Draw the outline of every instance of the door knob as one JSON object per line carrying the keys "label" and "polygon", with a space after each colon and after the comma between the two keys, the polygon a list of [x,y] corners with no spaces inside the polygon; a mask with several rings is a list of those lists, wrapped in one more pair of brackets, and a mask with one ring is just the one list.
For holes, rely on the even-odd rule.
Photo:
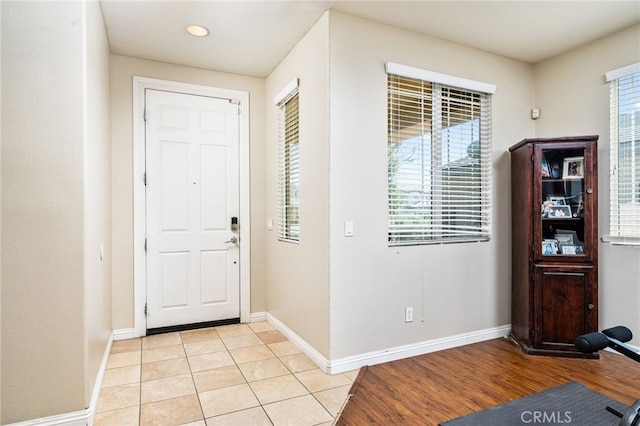
{"label": "door knob", "polygon": [[234,236],[229,240],[224,243],[230,243],[237,244],[238,240],[239,239],[235,236]]}
{"label": "door knob", "polygon": [[590,303],[590,304],[587,305],[587,307],[590,311],[591,310],[594,308],[594,305]]}

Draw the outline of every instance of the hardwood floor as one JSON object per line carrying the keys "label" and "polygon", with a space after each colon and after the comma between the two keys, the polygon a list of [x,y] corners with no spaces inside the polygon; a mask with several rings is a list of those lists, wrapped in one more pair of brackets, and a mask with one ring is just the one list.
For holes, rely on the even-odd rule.
{"label": "hardwood floor", "polygon": [[336,424],[341,426],[356,425],[432,425],[522,397],[571,381],[578,381],[595,391],[628,405],[640,398],[640,364],[624,356],[602,350],[600,360],[525,355],[517,345],[507,338],[501,338],[383,364],[362,368],[351,390],[352,395]]}

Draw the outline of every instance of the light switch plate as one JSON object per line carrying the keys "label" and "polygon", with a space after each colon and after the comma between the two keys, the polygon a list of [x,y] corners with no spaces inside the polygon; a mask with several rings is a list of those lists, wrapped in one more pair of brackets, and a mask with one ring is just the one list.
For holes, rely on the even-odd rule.
{"label": "light switch plate", "polygon": [[354,235],[354,226],[352,221],[346,221],[345,224],[345,237],[353,237]]}

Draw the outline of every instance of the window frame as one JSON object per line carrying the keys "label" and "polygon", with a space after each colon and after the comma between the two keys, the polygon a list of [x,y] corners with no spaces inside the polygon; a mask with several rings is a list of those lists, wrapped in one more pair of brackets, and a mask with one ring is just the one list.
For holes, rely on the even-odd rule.
{"label": "window frame", "polygon": [[[387,142],[388,202],[388,246],[420,245],[485,241],[490,241],[492,234],[491,218],[492,214],[491,199],[492,164],[491,145],[491,95],[495,93],[496,85],[452,76],[388,62],[385,66],[387,75],[387,100],[388,134]],[[403,215],[398,206],[401,191],[396,188],[398,182],[390,175],[397,172],[398,157],[392,151],[404,142],[420,145],[421,153],[428,144],[429,156],[434,160],[427,177],[420,177],[417,183],[421,187],[425,186],[435,187],[439,184],[447,185],[448,193],[444,190],[430,190],[428,196],[422,195],[427,200],[422,203],[423,218],[407,225],[401,221]],[[402,115],[402,107],[396,105],[392,99],[394,89],[401,90],[392,83],[393,77],[429,85],[429,106],[421,105],[418,109],[431,111],[419,113],[422,126],[428,118],[430,138],[424,143],[426,131],[421,130],[420,142],[410,142],[412,138],[398,141],[396,136],[403,132],[392,125],[393,118],[391,114],[395,112]],[[443,154],[435,152],[442,146],[440,136],[451,133],[451,128],[469,125],[474,121],[478,122],[477,134],[480,146],[481,158],[469,169],[463,169],[460,165],[450,161],[445,163],[437,158]],[[451,213],[463,210],[455,206],[454,196],[445,199],[444,193],[450,194],[460,187],[454,180],[461,177],[453,174],[454,166],[461,172],[462,179],[477,177],[478,191],[458,190],[457,200],[463,200],[464,207],[475,206],[476,212],[462,214],[462,219],[452,218]],[[457,124],[442,125],[442,118],[454,115],[450,110],[443,111],[444,99],[450,103],[460,99],[454,120],[462,120]],[[468,120],[461,106],[463,98],[471,104],[470,111],[478,107],[479,113],[474,120],[472,111]],[[426,103],[422,97],[424,92],[409,92],[416,96]],[[468,222],[461,229],[457,229],[465,221],[478,221],[470,226]],[[456,147],[461,148],[462,136]],[[413,108],[411,114],[417,114]]]}
{"label": "window frame", "polygon": [[299,107],[299,82],[297,77],[284,87],[273,99],[278,109],[278,237],[279,241],[290,243],[300,243],[300,201],[299,197],[300,169]]}
{"label": "window frame", "polygon": [[[609,102],[610,116],[610,136],[609,143],[610,165],[609,194],[610,198],[609,215],[609,235],[603,237],[603,241],[618,245],[640,245],[640,229],[633,230],[634,221],[640,220],[636,218],[624,218],[621,206],[631,205],[632,216],[640,215],[640,174],[636,175],[636,170],[640,170],[640,123],[635,123],[635,115],[640,114],[636,111],[631,112],[631,124],[629,129],[628,138],[623,137],[619,127],[622,116],[620,109],[620,80],[631,77],[630,86],[625,87],[625,95],[633,95],[628,105],[640,102],[640,62],[626,66],[605,73],[606,80],[610,86]],[[621,164],[620,150],[621,146],[628,143],[632,147],[630,156],[622,159],[624,163],[628,158],[630,162],[630,180],[619,181]],[[620,203],[620,199],[630,195],[633,200],[629,203]],[[630,192],[621,190],[631,184]],[[634,191],[633,185],[639,187]],[[626,131],[623,136],[628,136]]]}

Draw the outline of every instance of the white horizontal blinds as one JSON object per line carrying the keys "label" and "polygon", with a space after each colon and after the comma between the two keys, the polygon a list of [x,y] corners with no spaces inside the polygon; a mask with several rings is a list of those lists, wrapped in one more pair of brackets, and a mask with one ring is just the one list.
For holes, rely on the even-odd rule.
{"label": "white horizontal blinds", "polygon": [[[481,143],[481,124],[486,120],[482,120],[481,110],[483,95],[445,87],[441,89],[442,95],[442,125],[441,129],[442,139],[442,172],[435,181],[442,196],[443,213],[442,218],[443,238],[489,238],[488,214],[490,198],[490,184],[491,180],[489,163],[491,154],[490,143]],[[485,138],[490,133],[485,130]]]}
{"label": "white horizontal blinds", "polygon": [[279,139],[280,143],[279,156],[279,193],[278,236],[280,240],[299,242],[300,238],[299,207],[300,209],[299,196],[300,173],[299,150],[299,95],[297,89],[279,103],[280,113]]}
{"label": "white horizontal blinds", "polygon": [[388,169],[389,237],[390,243],[415,242],[429,239],[432,216],[429,203],[431,196],[430,175],[433,167],[431,151],[432,121],[431,116],[433,95],[431,83],[389,74],[388,79]]}
{"label": "white horizontal blinds", "polygon": [[640,70],[626,75],[618,76],[610,82],[610,142],[610,168],[611,172],[610,187],[610,232],[612,236],[636,238],[640,236]]}
{"label": "white horizontal blinds", "polygon": [[390,74],[388,78],[388,181],[389,203],[389,240],[391,245],[468,241],[484,240],[490,237],[491,161],[490,95],[452,87],[417,79]]}

